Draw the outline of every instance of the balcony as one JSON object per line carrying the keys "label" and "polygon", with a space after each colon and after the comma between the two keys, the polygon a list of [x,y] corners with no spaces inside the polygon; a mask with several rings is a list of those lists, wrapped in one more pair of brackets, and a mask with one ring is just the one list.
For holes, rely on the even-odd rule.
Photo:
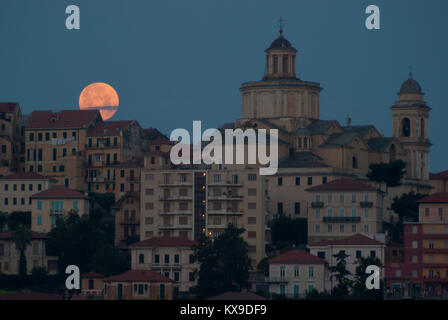
{"label": "balcony", "polygon": [[360,217],[323,217],[323,222],[327,222],[331,223],[333,222],[335,223],[342,222],[351,223],[349,222],[356,223],[354,222],[358,223],[362,220],[361,219]]}
{"label": "balcony", "polygon": [[166,196],[159,196],[159,200],[164,201],[175,201],[188,200],[192,200],[192,196],[190,195],[185,196],[175,195],[168,195]]}
{"label": "balcony", "polygon": [[265,280],[266,282],[273,283],[286,283],[289,281],[286,278],[282,277],[266,277]]}
{"label": "balcony", "polygon": [[222,195],[208,195],[208,199],[211,200],[218,200],[227,201],[242,200],[243,198],[243,196],[237,195],[230,195],[224,194]]}
{"label": "balcony", "polygon": [[168,224],[160,226],[159,225],[159,229],[164,230],[172,230],[176,229],[187,230],[191,230],[193,228],[192,225],[188,225],[172,224]]}
{"label": "balcony", "polygon": [[373,206],[373,202],[369,201],[364,201],[360,202],[360,207],[363,208],[372,208]]}
{"label": "balcony", "polygon": [[125,225],[137,225],[141,222],[137,219],[122,219],[120,222],[120,224]]}
{"label": "balcony", "polygon": [[324,207],[324,203],[319,201],[320,202],[312,202],[311,205],[312,208],[322,208]]}
{"label": "balcony", "polygon": [[161,268],[166,268],[181,269],[181,265],[178,263],[153,263],[152,266],[152,268],[158,269]]}
{"label": "balcony", "polygon": [[180,210],[168,211],[160,210],[159,213],[161,215],[189,215],[193,214],[193,210],[189,209],[190,210]]}
{"label": "balcony", "polygon": [[209,215],[243,215],[243,212],[237,209],[235,210],[233,210],[229,208],[230,209],[225,210],[221,210],[209,209],[207,213]]}
{"label": "balcony", "polygon": [[209,184],[207,185],[212,186],[242,186],[242,184],[238,181],[212,181],[207,183]]}
{"label": "balcony", "polygon": [[159,186],[192,186],[192,181],[175,181],[171,181],[167,180],[169,181],[159,181]]}

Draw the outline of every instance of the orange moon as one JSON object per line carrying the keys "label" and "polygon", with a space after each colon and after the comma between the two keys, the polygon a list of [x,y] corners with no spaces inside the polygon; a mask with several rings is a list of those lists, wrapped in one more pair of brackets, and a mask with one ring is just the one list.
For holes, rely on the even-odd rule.
{"label": "orange moon", "polygon": [[99,111],[103,120],[107,120],[111,118],[116,112],[118,108],[119,104],[119,97],[117,93],[114,88],[109,85],[105,83],[97,82],[99,83],[93,83],[84,88],[80,95],[79,100],[79,109],[84,110],[95,109]]}

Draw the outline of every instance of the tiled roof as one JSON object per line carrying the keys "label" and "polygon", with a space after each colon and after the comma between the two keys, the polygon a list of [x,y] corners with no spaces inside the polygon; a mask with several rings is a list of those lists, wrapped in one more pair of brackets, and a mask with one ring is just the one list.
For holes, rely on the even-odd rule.
{"label": "tiled roof", "polygon": [[304,250],[302,250],[294,249],[273,258],[269,259],[269,263],[275,263],[296,264],[321,264],[325,263],[325,261],[319,257],[315,256]]}
{"label": "tiled roof", "polygon": [[342,133],[339,133],[333,134],[327,139],[323,145],[324,146],[344,146],[350,143],[355,137],[359,136],[360,135],[356,132],[346,132]]}
{"label": "tiled roof", "polygon": [[367,143],[369,147],[372,151],[379,152],[387,151],[387,147],[388,148],[390,144],[394,142],[395,138],[387,138],[381,137],[383,138],[372,138],[367,141]]}
{"label": "tiled roof", "polygon": [[332,125],[339,126],[336,120],[317,120],[308,125],[307,127],[298,129],[296,132],[297,135],[305,135],[324,134],[329,129],[330,129]]}
{"label": "tiled roof", "polygon": [[48,179],[50,178],[46,177],[34,172],[18,172],[20,173],[15,173],[11,175],[5,176],[0,178],[0,180],[41,180]]}
{"label": "tiled roof", "polygon": [[81,278],[104,278],[104,275],[94,272],[90,272],[82,274],[81,273]]}
{"label": "tiled roof", "polygon": [[420,199],[416,202],[421,203],[448,203],[448,193],[436,193]]}
{"label": "tiled roof", "polygon": [[429,179],[447,179],[448,177],[448,170],[443,171],[438,173],[430,173],[429,177],[431,178]]}
{"label": "tiled roof", "polygon": [[13,293],[0,293],[0,300],[62,300],[62,295],[57,294],[53,293],[31,292],[17,292]]}
{"label": "tiled roof", "polygon": [[151,140],[162,139],[167,139],[169,142],[169,139],[157,129],[155,128],[150,128],[146,129],[143,129],[143,133],[144,133],[147,139]]}
{"label": "tiled roof", "polygon": [[31,196],[31,198],[73,198],[77,199],[84,198],[82,199],[87,199],[89,198],[85,195],[75,190],[66,187],[62,185],[58,185],[49,189],[42,191]]}
{"label": "tiled roof", "polygon": [[52,111],[46,110],[48,111],[33,111],[30,116],[26,128],[29,129],[35,129],[46,128],[50,129],[69,128],[85,128],[97,118],[101,119],[101,117],[98,110],[70,110]]}
{"label": "tiled roof", "polygon": [[131,247],[190,247],[197,244],[197,242],[186,238],[174,237],[155,237],[148,239],[135,243],[132,244]]}
{"label": "tiled roof", "polygon": [[[0,239],[2,240],[13,239],[14,237],[14,232],[10,230],[9,231],[1,232],[0,235]],[[31,231],[31,238],[34,239],[46,239],[47,237],[47,235],[33,231]]]}
{"label": "tiled roof", "polygon": [[107,121],[98,123],[97,125],[89,129],[88,134],[88,136],[116,136],[120,135],[121,131],[125,130],[128,127],[135,121],[129,120],[125,120],[127,121]]}
{"label": "tiled roof", "polygon": [[281,159],[280,159],[278,167],[281,168],[309,168],[324,167],[328,167],[324,160],[320,157],[311,152],[299,152],[294,154],[291,156],[287,156]]}
{"label": "tiled roof", "polygon": [[306,191],[376,191],[377,189],[370,185],[364,182],[358,180],[350,179],[337,179],[330,182],[306,189]]}
{"label": "tiled roof", "polygon": [[310,247],[315,246],[342,245],[361,245],[359,246],[368,245],[382,245],[383,243],[368,237],[361,234],[356,234],[345,238],[333,240],[325,240],[317,242],[311,243],[309,245]]}
{"label": "tiled roof", "polygon": [[219,295],[205,299],[208,300],[265,300],[267,299],[263,297],[256,294],[252,292],[232,292],[228,291],[230,292],[225,292]]}
{"label": "tiled roof", "polygon": [[4,103],[0,103],[0,112],[9,113],[13,113],[16,107],[20,106],[19,105],[18,103],[11,102],[8,102]]}
{"label": "tiled roof", "polygon": [[134,281],[149,282],[173,282],[172,280],[162,275],[158,272],[150,270],[130,270],[126,272],[119,275],[116,275],[105,278],[105,281],[112,282],[130,282]]}
{"label": "tiled roof", "polygon": [[344,126],[343,129],[346,132],[356,132],[360,134],[362,136],[364,136],[372,129],[376,130],[374,126],[372,125],[360,125],[356,126]]}

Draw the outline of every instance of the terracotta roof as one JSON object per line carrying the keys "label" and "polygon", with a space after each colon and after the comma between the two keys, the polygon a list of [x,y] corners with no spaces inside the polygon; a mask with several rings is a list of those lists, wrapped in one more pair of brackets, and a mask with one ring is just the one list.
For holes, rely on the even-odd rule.
{"label": "terracotta roof", "polygon": [[150,140],[151,142],[151,144],[173,144],[173,142],[166,138],[157,138],[159,139]]}
{"label": "terracotta roof", "polygon": [[19,106],[19,104],[14,102],[8,102],[4,103],[0,103],[0,112],[9,113],[13,113],[15,109],[15,108]]}
{"label": "terracotta roof", "polygon": [[130,126],[131,124],[135,122],[136,121],[131,120],[127,120],[125,121],[108,121],[99,123],[95,126],[89,129],[88,134],[88,136],[102,136],[106,135],[109,136],[115,136],[120,135],[120,132],[124,130]]}
{"label": "terracotta roof", "polygon": [[267,300],[267,299],[252,292],[231,292],[229,291],[213,297],[208,298],[205,300]]}
{"label": "terracotta roof", "polygon": [[85,195],[75,190],[66,187],[62,185],[58,185],[49,189],[42,191],[31,196],[31,198],[73,198],[78,199],[80,198],[87,199],[89,198]]}
{"label": "terracotta roof", "polygon": [[443,171],[438,173],[430,173],[429,177],[431,178],[429,179],[447,179],[448,177],[448,170]]}
{"label": "terracotta roof", "polygon": [[275,257],[270,259],[268,263],[274,263],[297,264],[322,264],[326,262],[322,259],[318,257],[311,254],[304,250],[303,250],[294,249]]}
{"label": "terracotta roof", "polygon": [[105,281],[114,282],[129,282],[133,281],[150,282],[172,282],[174,281],[166,277],[155,271],[149,270],[130,270],[126,272],[119,275],[116,275],[105,278]]}
{"label": "terracotta roof", "polygon": [[448,193],[436,193],[423,198],[422,198],[417,201],[419,203],[448,203]]}
{"label": "terracotta roof", "polygon": [[104,275],[94,272],[90,272],[82,274],[81,273],[81,278],[104,278]]}
{"label": "terracotta roof", "polygon": [[197,244],[197,242],[193,240],[190,240],[186,238],[174,237],[155,237],[148,239],[135,243],[131,244],[131,247],[190,247]]}
{"label": "terracotta roof", "polygon": [[14,173],[14,174],[2,177],[0,179],[3,180],[7,179],[8,180],[41,180],[48,179],[50,178],[46,177],[34,172],[20,172],[18,173]]}
{"label": "terracotta roof", "polygon": [[361,234],[356,234],[351,236],[340,239],[332,240],[325,240],[317,242],[311,243],[309,245],[310,247],[315,246],[342,245],[361,245],[359,246],[368,245],[383,245],[383,243],[368,237]]}
{"label": "terracotta roof", "polygon": [[46,110],[48,111],[33,111],[30,116],[26,128],[31,129],[47,128],[51,129],[64,128],[84,128],[94,121],[97,116],[100,120],[101,118],[98,110],[70,110],[52,111]]}
{"label": "terracotta roof", "polygon": [[167,139],[169,142],[169,139],[162,133],[157,129],[155,128],[149,128],[147,129],[143,129],[143,132],[148,140],[163,139]]}
{"label": "terracotta roof", "polygon": [[330,182],[306,189],[306,191],[376,191],[376,188],[364,182],[358,180],[350,179],[337,179]]}
{"label": "terracotta roof", "polygon": [[30,292],[29,292],[18,292],[14,293],[0,293],[0,300],[62,300],[62,295],[57,294],[53,293]]}
{"label": "terracotta roof", "polygon": [[[0,235],[0,239],[3,240],[13,239],[14,237],[14,232],[10,230],[9,231],[1,232]],[[31,231],[31,238],[34,239],[47,239],[47,235],[33,231]]]}

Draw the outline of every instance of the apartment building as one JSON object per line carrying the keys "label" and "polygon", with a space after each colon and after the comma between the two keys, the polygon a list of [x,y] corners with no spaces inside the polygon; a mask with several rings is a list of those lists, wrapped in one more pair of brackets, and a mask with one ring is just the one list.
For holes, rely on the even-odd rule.
{"label": "apartment building", "polygon": [[140,182],[141,170],[143,167],[143,158],[134,158],[129,160],[125,161],[112,165],[113,174],[114,180],[114,184],[115,188],[112,189],[115,195],[115,199],[119,199],[128,193],[140,193]]}
{"label": "apartment building", "polygon": [[[333,268],[337,263],[336,259],[334,256],[342,251],[348,256],[346,260],[346,268],[351,274],[350,279],[354,281],[356,273],[356,269],[359,265],[358,261],[361,258],[365,258],[369,257],[374,258],[378,258],[382,265],[384,265],[385,257],[385,244],[362,234],[355,234],[355,235],[340,239],[332,240],[325,240],[318,242],[309,244],[308,246],[312,255],[317,256],[325,260],[328,266]],[[337,283],[333,279],[329,278],[326,284],[326,288],[330,291]],[[381,273],[381,278],[384,278],[384,273]]]}
{"label": "apartment building", "polygon": [[0,211],[8,213],[21,211],[24,212],[31,212],[32,208],[31,197],[35,193],[46,190],[55,185],[56,181],[48,177],[43,176],[34,172],[20,172],[0,178]]}
{"label": "apartment building", "polygon": [[338,179],[321,185],[309,188],[305,191],[310,192],[312,201],[310,205],[311,214],[308,215],[308,243],[344,238],[359,233],[370,235],[380,234],[383,233],[383,194],[373,186],[365,182],[352,179]]}
{"label": "apartment building", "polygon": [[24,154],[25,146],[23,136],[22,116],[19,104],[17,103],[0,103],[0,175],[9,175],[14,172],[18,171],[20,164],[24,162]]}
{"label": "apartment building", "polygon": [[301,298],[305,298],[308,293],[314,290],[322,293],[325,289],[325,282],[328,277],[328,272],[325,260],[311,254],[304,250],[300,250],[294,249],[270,259],[269,262],[269,277],[266,279],[269,284],[269,292],[297,299]]}
{"label": "apartment building", "polygon": [[77,191],[66,187],[62,185],[57,185],[53,187],[35,194],[30,197],[32,201],[32,212],[31,230],[42,233],[48,233],[56,225],[57,219],[62,218],[73,212],[81,216],[89,213],[89,200],[86,195]]}
{"label": "apartment building", "polygon": [[142,152],[146,150],[147,147],[143,140],[144,136],[143,131],[137,121],[109,121],[105,122],[101,122],[90,128],[87,133],[86,148],[86,180],[89,191],[100,193],[113,192],[125,192],[121,185],[117,185],[116,180],[118,174],[121,169],[119,164],[140,156]]}
{"label": "apartment building", "polygon": [[104,299],[104,275],[94,272],[89,272],[87,273],[81,274],[80,279],[81,277],[81,291],[79,295],[75,299]]}
{"label": "apartment building", "polygon": [[131,245],[131,266],[132,270],[153,270],[158,272],[168,278],[174,281],[174,291],[175,295],[180,292],[187,293],[197,282],[195,276],[195,272],[199,269],[199,265],[195,259],[194,255],[193,246],[198,244],[198,242],[185,238],[154,237]]}
{"label": "apartment building", "polygon": [[59,111],[33,111],[30,116],[25,131],[25,144],[26,148],[25,171],[34,172],[56,179],[58,184],[64,185],[71,188],[77,189],[86,190],[84,165],[86,157],[86,139],[88,130],[102,121],[100,114],[97,110],[63,110]]}
{"label": "apartment building", "polygon": [[229,224],[246,229],[242,236],[249,246],[249,255],[254,269],[265,254],[266,236],[268,231],[266,227],[267,212],[265,199],[266,189],[265,177],[258,174],[258,169],[231,169],[226,167],[214,168],[209,166],[197,167],[174,167],[170,165],[166,155],[157,152],[152,162],[149,157],[145,157],[145,168],[142,172],[141,185],[141,230],[140,234],[142,240],[154,237],[179,237],[197,240],[203,235],[216,237],[223,233]]}
{"label": "apartment building", "polygon": [[115,220],[115,246],[118,248],[128,248],[127,244],[130,239],[134,239],[139,238],[140,234],[140,194],[135,192],[129,192],[123,196],[111,207],[114,212]]}
{"label": "apartment building", "polygon": [[[46,248],[45,243],[47,236],[43,234],[35,232],[31,232],[31,241],[28,245],[25,251],[25,255],[27,262],[27,273],[30,274],[34,268],[45,268],[50,274],[54,274],[57,269],[57,257],[48,257],[46,254]],[[20,252],[16,247],[14,240],[14,235],[13,231],[8,231],[0,233],[0,274],[15,275],[19,275],[19,268]]]}
{"label": "apartment building", "polygon": [[150,270],[130,270],[120,275],[115,275],[104,279],[104,299],[107,300],[173,300],[173,281],[157,272]]}

